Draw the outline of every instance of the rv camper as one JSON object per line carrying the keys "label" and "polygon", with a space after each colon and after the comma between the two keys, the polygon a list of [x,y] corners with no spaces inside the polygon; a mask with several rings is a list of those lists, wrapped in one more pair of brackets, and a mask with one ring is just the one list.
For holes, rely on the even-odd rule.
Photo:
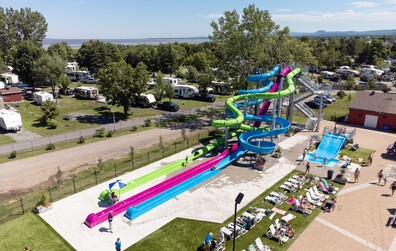
{"label": "rv camper", "polygon": [[40,105],[46,101],[49,100],[49,101],[53,101],[53,95],[51,93],[45,92],[36,92],[34,93],[33,94],[33,103]]}
{"label": "rv camper", "polygon": [[232,86],[231,88],[230,84],[222,82],[212,82],[213,92],[213,93],[218,94],[224,95],[228,95],[232,93],[231,90]]}
{"label": "rv camper", "polygon": [[145,108],[154,106],[156,104],[156,100],[153,94],[141,94],[136,100],[135,105]]}
{"label": "rv camper", "polygon": [[192,85],[175,85],[177,86],[172,86],[172,87],[174,91],[174,97],[177,98],[192,98],[193,96],[199,92],[198,88]]}
{"label": "rv camper", "polygon": [[384,73],[384,71],[380,70],[375,66],[371,65],[362,65],[360,68],[360,73],[359,78],[360,76],[361,80],[366,81],[372,77],[377,78],[383,75]]}
{"label": "rv camper", "polygon": [[94,87],[90,87],[83,86],[79,87],[76,87],[74,90],[74,95],[77,97],[86,99],[97,100],[99,97],[99,93],[97,88]]}
{"label": "rv camper", "polygon": [[69,77],[69,79],[73,82],[81,81],[83,79],[87,77],[91,77],[91,73],[88,71],[72,71],[74,72],[69,72],[67,73],[67,77]]}
{"label": "rv camper", "polygon": [[163,78],[164,82],[165,83],[169,83],[173,86],[174,85],[179,85],[180,83],[179,79],[175,78],[165,77]]}
{"label": "rv camper", "polygon": [[2,109],[1,111],[0,109],[0,127],[5,130],[10,131],[10,130],[15,131],[17,131],[21,129],[22,127],[22,122],[21,115],[18,113],[14,111]]}
{"label": "rv camper", "polygon": [[13,85],[11,84],[19,83],[19,79],[18,75],[10,73],[4,73],[0,75],[0,81],[5,83],[6,84]]}

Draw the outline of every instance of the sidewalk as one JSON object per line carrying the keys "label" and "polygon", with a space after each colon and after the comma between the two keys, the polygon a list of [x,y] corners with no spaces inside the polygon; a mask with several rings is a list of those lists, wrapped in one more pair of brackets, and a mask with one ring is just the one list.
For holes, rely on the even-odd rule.
{"label": "sidewalk", "polygon": [[171,112],[161,111],[162,113],[159,115],[125,121],[119,121],[114,124],[112,123],[92,128],[76,131],[55,135],[48,137],[42,137],[31,140],[23,141],[12,144],[2,145],[0,147],[0,154],[8,154],[15,150],[16,151],[31,149],[33,150],[35,147],[44,146],[50,143],[55,143],[69,140],[73,139],[77,139],[81,136],[87,137],[88,136],[94,135],[95,131],[100,128],[104,128],[107,130],[118,130],[124,128],[131,128],[134,126],[140,126],[144,125],[144,121],[149,118],[155,123],[164,120],[185,115],[189,115],[201,112],[215,109],[219,108],[224,107],[224,101],[217,101],[209,106],[198,108],[187,109],[183,109],[175,113]]}

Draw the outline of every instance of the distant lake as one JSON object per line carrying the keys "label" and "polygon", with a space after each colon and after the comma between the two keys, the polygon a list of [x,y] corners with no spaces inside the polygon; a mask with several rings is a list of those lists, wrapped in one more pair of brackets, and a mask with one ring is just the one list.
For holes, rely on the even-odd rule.
{"label": "distant lake", "polygon": [[[150,45],[172,43],[178,42],[179,43],[197,43],[208,42],[210,38],[200,38],[158,38],[136,39],[93,39],[92,40],[99,40],[105,43],[109,43],[125,45],[135,45],[146,44]],[[90,40],[92,39],[87,39],[58,39],[46,38],[43,42],[43,48],[48,48],[48,46],[55,43],[59,43],[64,41],[70,45],[71,47],[76,48],[80,47],[85,42]]]}

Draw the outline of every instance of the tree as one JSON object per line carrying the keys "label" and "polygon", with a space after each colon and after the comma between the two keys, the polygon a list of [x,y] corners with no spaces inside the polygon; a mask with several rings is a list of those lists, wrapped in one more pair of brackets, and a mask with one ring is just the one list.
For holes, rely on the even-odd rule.
{"label": "tree", "polygon": [[43,85],[51,87],[53,95],[55,96],[55,88],[60,82],[63,76],[65,75],[66,71],[67,62],[61,58],[57,53],[53,56],[44,54],[41,58],[40,57],[34,65],[34,69],[35,79]]}
{"label": "tree", "polygon": [[198,76],[199,74],[197,69],[193,66],[188,66],[187,71],[187,80],[190,82],[196,82],[198,78]]}
{"label": "tree", "polygon": [[375,83],[375,79],[373,75],[368,81],[368,83],[367,84],[369,89],[372,89],[376,87],[377,85]]}
{"label": "tree", "polygon": [[92,40],[83,43],[78,52],[76,56],[76,60],[80,67],[87,67],[90,72],[94,73],[98,73],[100,69],[105,68],[109,63],[114,62],[118,62],[122,60],[120,52],[117,46],[113,44],[109,43],[105,43],[98,40]]}
{"label": "tree", "polygon": [[210,37],[215,46],[214,53],[216,59],[220,70],[229,73],[237,87],[241,87],[242,84],[246,89],[248,85],[246,78],[249,74],[255,73],[259,69],[268,69],[274,65],[270,65],[271,58],[276,55],[279,55],[277,60],[281,60],[281,55],[285,54],[284,50],[289,51],[289,49],[276,45],[280,42],[285,43],[285,41],[276,39],[279,35],[288,40],[288,28],[286,27],[283,31],[279,32],[279,26],[272,21],[269,12],[261,10],[255,8],[255,4],[243,9],[241,17],[236,10],[231,11],[226,11],[222,17],[217,22],[212,22],[213,33]]}
{"label": "tree", "polygon": [[170,100],[174,97],[174,90],[171,85],[170,83],[165,83],[165,87],[164,92],[165,90],[164,97],[171,99]]}
{"label": "tree", "polygon": [[63,41],[64,42],[52,44],[48,47],[47,52],[50,56],[58,55],[59,56],[64,60],[67,61],[73,61],[74,59],[73,51],[71,47],[65,42]]}
{"label": "tree", "polygon": [[169,44],[160,44],[157,49],[158,57],[159,68],[163,73],[167,73],[172,74],[178,69],[179,65],[180,65],[179,60],[180,59],[178,51],[176,50],[172,44],[168,43]]}
{"label": "tree", "polygon": [[209,68],[209,62],[208,55],[204,52],[198,52],[191,55],[190,55],[185,59],[184,64],[185,65],[190,66],[194,66],[200,73],[208,68]]}
{"label": "tree", "polygon": [[64,94],[66,94],[66,90],[69,86],[71,82],[70,77],[69,79],[66,75],[62,75],[60,79],[59,78],[58,86],[60,90],[59,91]]}
{"label": "tree", "polygon": [[20,80],[35,87],[35,76],[33,71],[35,62],[42,56],[45,52],[43,48],[38,46],[31,41],[27,41],[20,44],[16,47],[16,54],[14,57],[13,68],[14,66],[14,72],[19,75]]}
{"label": "tree", "polygon": [[53,124],[56,118],[60,113],[59,109],[58,108],[55,104],[55,103],[49,100],[43,102],[41,107],[42,115],[40,118],[40,122],[44,125],[49,125]]}
{"label": "tree", "polygon": [[213,79],[214,81],[214,75],[210,72],[212,71],[208,70],[206,72],[199,75],[198,80],[198,84],[202,92],[206,93],[207,92],[207,88],[211,86]]}
{"label": "tree", "polygon": [[147,87],[147,83],[149,79],[147,72],[146,67],[143,63],[139,63],[136,68],[133,68],[124,61],[109,63],[108,66],[100,71],[99,85],[103,94],[107,100],[112,100],[109,102],[113,105],[123,106],[124,112],[124,117],[127,118],[129,109],[135,98],[145,91]]}
{"label": "tree", "polygon": [[138,62],[139,62],[137,57],[136,55],[132,53],[128,53],[126,60],[126,64],[127,63],[133,67],[134,69],[137,66]]}
{"label": "tree", "polygon": [[30,8],[22,8],[19,10],[15,10],[12,8],[8,9],[8,8],[5,9],[0,7],[0,47],[1,51],[5,52],[15,45],[18,45],[23,42],[30,41],[36,45],[41,46],[42,41],[46,36],[45,34],[47,30],[48,26],[44,17],[40,12],[34,11],[32,12]]}
{"label": "tree", "polygon": [[156,74],[155,79],[155,83],[156,83],[154,87],[154,92],[156,95],[157,100],[162,101],[165,95],[165,91],[166,85],[163,79],[163,75],[161,71],[160,71]]}
{"label": "tree", "polygon": [[353,90],[355,87],[355,82],[354,78],[350,75],[349,74],[347,81],[347,85],[344,87],[348,90]]}

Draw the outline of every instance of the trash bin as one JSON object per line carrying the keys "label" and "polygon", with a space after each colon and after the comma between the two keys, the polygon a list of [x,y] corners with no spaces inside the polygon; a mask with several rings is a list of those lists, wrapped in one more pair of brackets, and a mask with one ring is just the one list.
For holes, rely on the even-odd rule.
{"label": "trash bin", "polygon": [[327,175],[327,179],[332,180],[333,175],[334,171],[332,170],[328,170]]}

